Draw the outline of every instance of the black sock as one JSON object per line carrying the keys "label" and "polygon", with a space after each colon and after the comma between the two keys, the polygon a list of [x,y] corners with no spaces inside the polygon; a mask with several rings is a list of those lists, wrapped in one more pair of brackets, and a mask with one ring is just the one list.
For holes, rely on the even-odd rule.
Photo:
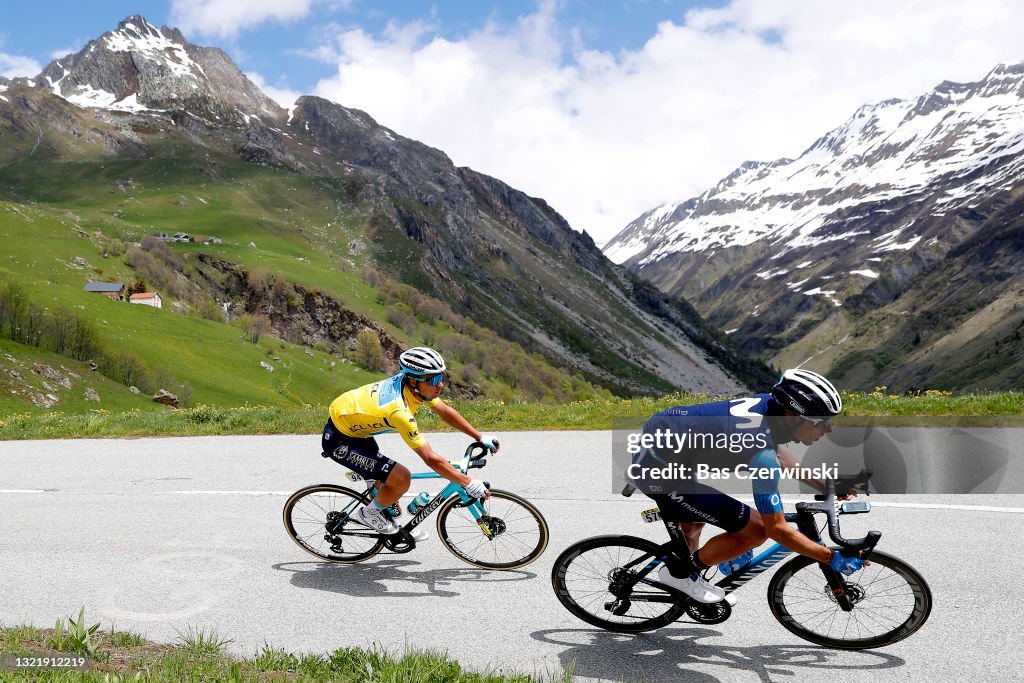
{"label": "black sock", "polygon": [[681,552],[677,551],[672,553],[666,558],[665,563],[672,575],[678,578],[688,577],[698,570],[693,563],[690,552],[687,548]]}
{"label": "black sock", "polygon": [[709,565],[705,564],[698,556],[699,551],[694,551],[691,556],[691,562],[699,573],[709,568]]}

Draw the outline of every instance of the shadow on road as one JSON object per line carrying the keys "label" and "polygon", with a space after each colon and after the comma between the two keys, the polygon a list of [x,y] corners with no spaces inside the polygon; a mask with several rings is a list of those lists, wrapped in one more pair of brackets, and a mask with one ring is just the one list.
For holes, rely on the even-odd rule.
{"label": "shadow on road", "polygon": [[[395,559],[378,561],[372,564],[359,564],[343,565],[319,562],[291,562],[272,565],[273,569],[292,573],[291,584],[297,587],[345,594],[355,597],[411,597],[429,595],[445,597],[454,597],[460,595],[458,591],[441,588],[460,584],[481,581],[492,583],[496,581],[525,581],[538,577],[534,573],[513,570],[497,572],[469,567],[425,570],[419,570],[422,564],[416,561]],[[405,586],[396,588],[393,582],[403,582]],[[407,586],[409,590],[401,590]]]}
{"label": "shadow on road", "polygon": [[[665,683],[683,680],[700,683],[735,679],[737,671],[753,672],[764,682],[794,680],[795,675],[806,680],[811,674],[807,669],[821,671],[815,677],[825,678],[831,672],[881,670],[903,666],[906,662],[898,657],[874,651],[836,651],[810,645],[778,645],[736,646],[698,642],[703,638],[721,637],[723,633],[704,627],[664,630],[655,633],[627,634],[585,629],[556,629],[537,631],[530,634],[537,641],[569,647],[558,654],[561,667],[567,668],[575,661],[576,676],[614,680]],[[705,673],[712,666],[717,673]]]}

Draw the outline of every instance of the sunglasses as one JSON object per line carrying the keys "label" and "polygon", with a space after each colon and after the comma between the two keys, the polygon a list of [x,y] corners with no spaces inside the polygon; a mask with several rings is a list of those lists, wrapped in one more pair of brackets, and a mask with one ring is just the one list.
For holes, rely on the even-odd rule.
{"label": "sunglasses", "polygon": [[803,418],[814,426],[819,429],[824,429],[830,426],[832,423],[833,418],[830,417],[826,418],[808,418]]}
{"label": "sunglasses", "polygon": [[430,384],[432,386],[437,386],[441,385],[444,379],[443,373],[438,373],[438,374],[429,376],[427,377],[417,378],[417,382],[418,381]]}

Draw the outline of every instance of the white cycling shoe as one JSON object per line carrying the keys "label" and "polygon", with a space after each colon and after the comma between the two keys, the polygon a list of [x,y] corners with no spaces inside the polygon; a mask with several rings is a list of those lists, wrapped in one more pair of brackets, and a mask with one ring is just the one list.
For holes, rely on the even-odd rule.
{"label": "white cycling shoe", "polygon": [[706,581],[697,573],[692,574],[688,577],[680,578],[672,575],[667,566],[663,566],[659,572],[658,581],[682,592],[696,601],[704,603],[716,603],[724,600],[731,606],[737,603],[734,595],[727,595],[723,589]]}
{"label": "white cycling shoe", "polygon": [[399,527],[379,510],[371,506],[365,506],[356,511],[356,517],[358,521],[378,532],[385,535],[393,535],[399,531]]}
{"label": "white cycling shoe", "polygon": [[[356,517],[358,521],[378,532],[385,535],[393,535],[399,532],[400,528],[391,520],[389,516],[383,513],[375,507],[368,506],[359,509],[356,513]],[[415,527],[410,533],[413,539],[418,542],[426,541],[430,537],[429,533],[419,527]]]}

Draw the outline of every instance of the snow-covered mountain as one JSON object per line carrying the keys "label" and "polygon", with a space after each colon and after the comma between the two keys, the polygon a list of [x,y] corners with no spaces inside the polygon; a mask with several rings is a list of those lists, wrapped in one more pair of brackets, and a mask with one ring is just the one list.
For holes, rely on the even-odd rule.
{"label": "snow-covered mountain", "polygon": [[134,112],[151,110],[186,109],[214,118],[235,119],[256,116],[282,119],[286,111],[262,93],[234,64],[228,55],[218,48],[201,47],[189,43],[177,29],[165,27],[158,29],[140,16],[136,15],[121,21],[117,29],[89,42],[82,50],[51,63],[36,79],[37,86],[50,88],[55,94],[79,106]]}
{"label": "snow-covered mountain", "polygon": [[[740,339],[746,348],[784,365],[812,359],[808,366],[847,375],[851,383],[923,384],[940,363],[920,345],[932,330],[948,331],[959,324],[955,310],[903,334],[918,344],[893,355],[892,369],[876,362],[854,371],[850,353],[876,349],[857,334],[879,341],[874,325],[892,313],[901,319],[884,324],[883,337],[891,347],[906,341],[885,336],[928,308],[928,302],[954,294],[940,284],[914,298],[916,290],[954,251],[966,244],[988,239],[1015,223],[1017,199],[1024,186],[1024,64],[997,67],[979,82],[966,84],[946,82],[914,100],[891,100],[860,108],[846,123],[818,140],[797,159],[746,163],[699,197],[657,208],[639,217],[604,247],[605,253],[670,293],[686,295],[702,313]],[[920,372],[905,373],[907,354],[921,359]],[[978,276],[993,262],[960,263]],[[963,313],[992,301],[985,296],[962,305]],[[1022,382],[1019,373],[996,380],[999,387]],[[967,384],[983,387],[985,380],[973,376]],[[887,310],[897,298],[902,299],[900,311]],[[987,328],[976,321],[972,325],[980,334]]]}

